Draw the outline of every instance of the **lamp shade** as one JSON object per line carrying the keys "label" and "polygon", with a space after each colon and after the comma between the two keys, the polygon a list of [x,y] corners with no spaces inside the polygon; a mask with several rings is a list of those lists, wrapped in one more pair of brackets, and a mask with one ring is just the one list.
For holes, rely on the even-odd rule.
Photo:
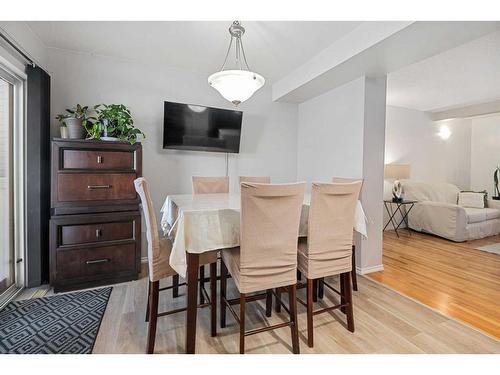
{"label": "lamp shade", "polygon": [[227,100],[237,105],[247,100],[259,89],[264,85],[265,79],[259,74],[254,72],[242,70],[224,70],[213,74],[208,79],[209,84],[215,89]]}
{"label": "lamp shade", "polygon": [[406,179],[410,177],[410,165],[408,164],[386,164],[384,170],[384,178],[387,179],[396,179],[394,180],[402,179]]}

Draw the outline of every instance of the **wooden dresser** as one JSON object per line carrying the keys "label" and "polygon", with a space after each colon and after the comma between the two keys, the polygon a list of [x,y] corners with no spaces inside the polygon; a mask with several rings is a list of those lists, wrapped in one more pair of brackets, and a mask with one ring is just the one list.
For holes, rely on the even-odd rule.
{"label": "wooden dresser", "polygon": [[139,209],[139,198],[136,193],[133,181],[142,173],[142,148],[140,142],[134,145],[118,142],[54,139],[52,143],[50,246],[50,282],[56,292],[136,279],[140,270],[141,238],[141,217]]}

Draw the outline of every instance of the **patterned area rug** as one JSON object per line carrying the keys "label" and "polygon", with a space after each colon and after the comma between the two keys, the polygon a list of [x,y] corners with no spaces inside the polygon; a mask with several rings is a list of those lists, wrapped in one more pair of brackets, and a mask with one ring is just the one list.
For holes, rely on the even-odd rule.
{"label": "patterned area rug", "polygon": [[112,287],[64,294],[47,297],[11,302],[0,313],[0,353],[35,354],[82,354],[91,353],[112,289]]}
{"label": "patterned area rug", "polygon": [[499,255],[500,255],[500,243],[497,243],[495,244],[479,247],[476,249],[479,250],[492,253]]}

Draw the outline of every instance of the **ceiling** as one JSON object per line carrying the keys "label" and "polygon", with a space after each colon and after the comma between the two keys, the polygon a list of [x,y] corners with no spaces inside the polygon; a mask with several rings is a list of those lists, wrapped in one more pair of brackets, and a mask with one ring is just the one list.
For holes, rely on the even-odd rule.
{"label": "ceiling", "polygon": [[[47,47],[90,53],[143,62],[150,62],[189,69],[208,75],[220,69],[228,47],[230,37],[228,31],[231,21],[212,21],[194,22],[190,21],[158,22],[45,22],[27,22],[28,25]],[[250,68],[263,75],[269,83],[276,81],[343,36],[355,29],[362,22],[323,22],[277,21],[266,22],[248,21],[241,24],[247,29],[242,41]]]}
{"label": "ceiling", "polygon": [[388,105],[396,106],[431,112],[437,112],[500,99],[500,30],[474,40],[391,73],[388,77],[387,100]]}

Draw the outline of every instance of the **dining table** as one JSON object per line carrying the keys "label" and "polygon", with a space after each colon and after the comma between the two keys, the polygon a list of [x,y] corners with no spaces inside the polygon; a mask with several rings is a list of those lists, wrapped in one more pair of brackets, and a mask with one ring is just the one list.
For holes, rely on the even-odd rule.
{"label": "dining table", "polygon": [[[230,193],[228,194],[180,194],[167,196],[162,207],[161,227],[165,236],[172,239],[172,249],[170,257],[170,265],[180,276],[186,279],[187,289],[186,332],[186,341],[185,352],[195,354],[197,311],[199,255],[205,252],[235,247],[239,246],[240,210],[241,198],[239,193]],[[357,201],[355,215],[354,230],[366,238],[367,234],[366,219],[361,202]],[[301,213],[299,232],[299,237],[307,237],[308,215],[311,196],[307,192],[304,197]]]}

